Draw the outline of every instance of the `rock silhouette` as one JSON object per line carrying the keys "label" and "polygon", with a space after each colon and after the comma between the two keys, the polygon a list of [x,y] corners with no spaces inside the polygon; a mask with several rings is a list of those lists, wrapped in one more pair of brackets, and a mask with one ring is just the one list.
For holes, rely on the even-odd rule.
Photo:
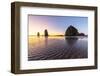
{"label": "rock silhouette", "polygon": [[38,38],[40,35],[40,33],[38,31],[37,34]]}
{"label": "rock silhouette", "polygon": [[77,28],[73,27],[75,26],[70,25],[65,32],[65,36],[87,36],[83,33],[79,33]]}
{"label": "rock silhouette", "polygon": [[48,36],[48,32],[46,28],[44,31],[44,36],[47,37]]}
{"label": "rock silhouette", "polygon": [[70,25],[65,32],[65,36],[76,36],[80,33],[78,31],[74,26]]}
{"label": "rock silhouette", "polygon": [[85,34],[83,33],[79,33],[78,36],[85,36]]}

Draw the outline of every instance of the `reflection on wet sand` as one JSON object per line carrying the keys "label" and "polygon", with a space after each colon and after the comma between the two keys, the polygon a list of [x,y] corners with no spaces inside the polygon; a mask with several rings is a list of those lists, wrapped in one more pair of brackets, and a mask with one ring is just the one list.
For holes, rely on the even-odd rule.
{"label": "reflection on wet sand", "polygon": [[29,61],[34,60],[47,60],[62,59],[72,59],[83,58],[87,58],[88,56],[87,57],[88,53],[88,46],[87,37],[70,37],[72,38],[62,36],[60,37],[36,37],[32,36],[34,37],[29,37],[29,46],[28,55],[28,59]]}
{"label": "reflection on wet sand", "polygon": [[71,46],[77,42],[78,38],[76,37],[65,37],[66,45],[67,43],[70,47]]}

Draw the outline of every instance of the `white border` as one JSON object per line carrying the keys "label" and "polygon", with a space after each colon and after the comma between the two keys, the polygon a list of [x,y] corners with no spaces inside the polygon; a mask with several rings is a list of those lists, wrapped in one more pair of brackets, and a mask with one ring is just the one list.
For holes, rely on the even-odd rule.
{"label": "white border", "polygon": [[[21,7],[20,10],[20,15],[21,19],[20,28],[21,33],[20,36],[20,48],[21,46],[20,51],[20,68],[21,70],[30,69],[36,69],[51,68],[69,67],[82,66],[87,66],[94,65],[94,11],[78,10],[74,9],[76,10],[72,9],[54,9],[48,8],[32,7]],[[28,14],[43,15],[51,15],[66,16],[77,16],[88,17],[88,58],[86,59],[74,59],[58,60],[49,60],[33,61],[28,61],[28,39],[27,41],[28,37],[27,39],[28,35],[27,37],[28,34],[27,29],[28,25],[27,27],[28,21],[27,22],[28,17],[27,19],[28,15],[27,17]]]}

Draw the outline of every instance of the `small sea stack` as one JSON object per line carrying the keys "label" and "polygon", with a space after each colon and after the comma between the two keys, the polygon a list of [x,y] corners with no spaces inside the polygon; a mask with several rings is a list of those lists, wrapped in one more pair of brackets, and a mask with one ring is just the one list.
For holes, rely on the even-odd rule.
{"label": "small sea stack", "polygon": [[46,28],[44,31],[44,36],[47,37],[48,37],[48,30]]}

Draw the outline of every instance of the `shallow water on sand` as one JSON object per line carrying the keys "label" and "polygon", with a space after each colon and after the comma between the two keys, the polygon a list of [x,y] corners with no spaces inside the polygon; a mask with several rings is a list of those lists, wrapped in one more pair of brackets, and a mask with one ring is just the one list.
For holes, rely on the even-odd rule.
{"label": "shallow water on sand", "polygon": [[55,37],[57,36],[51,37],[43,37],[29,36],[28,52],[28,59],[29,61],[34,60],[48,60],[63,59],[72,59],[87,58],[88,56],[88,38],[86,37],[81,37],[83,36],[77,37],[69,37],[71,38],[62,36],[60,37]]}

